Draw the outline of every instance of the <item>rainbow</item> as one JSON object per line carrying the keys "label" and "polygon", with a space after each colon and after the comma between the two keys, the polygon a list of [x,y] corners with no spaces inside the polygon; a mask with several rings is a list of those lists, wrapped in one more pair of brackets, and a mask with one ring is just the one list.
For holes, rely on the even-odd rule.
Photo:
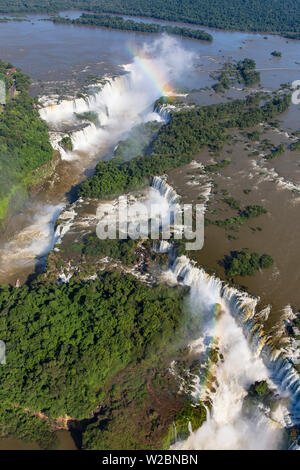
{"label": "rainbow", "polygon": [[[213,385],[215,374],[215,368],[217,364],[211,355],[213,350],[217,350],[217,361],[220,361],[219,339],[222,335],[220,329],[221,327],[219,321],[220,317],[224,312],[220,303],[215,303],[205,315],[204,323],[209,326],[202,338],[207,335],[211,336],[211,340],[209,344],[203,352],[203,363],[206,367],[202,371],[200,380],[196,386],[198,403],[202,402],[207,404],[207,400],[209,400],[211,389]],[[197,339],[196,341],[191,343],[193,350],[193,343],[197,346]]]}
{"label": "rainbow", "polygon": [[127,44],[127,48],[135,60],[140,66],[147,76],[150,78],[160,94],[160,96],[171,96],[176,94],[174,89],[161,69],[156,65],[154,60],[149,56],[145,53],[137,49],[135,49],[131,46]]}

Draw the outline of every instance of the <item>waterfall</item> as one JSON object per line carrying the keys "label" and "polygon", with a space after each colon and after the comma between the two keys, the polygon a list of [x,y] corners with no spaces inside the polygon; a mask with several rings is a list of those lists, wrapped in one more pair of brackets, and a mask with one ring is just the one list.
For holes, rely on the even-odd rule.
{"label": "waterfall", "polygon": [[58,104],[54,104],[46,106],[40,109],[40,115],[42,119],[46,121],[51,123],[59,121],[59,122],[68,120],[72,119],[74,113],[83,113],[89,111],[89,100],[82,98],[78,98],[73,100],[63,100]]}
{"label": "waterfall", "polygon": [[67,152],[60,144],[60,142],[62,138],[67,136],[67,134],[63,133],[54,132],[50,132],[49,134],[50,140],[51,146],[52,144],[53,149],[57,150],[60,153],[62,161],[63,160],[68,160],[72,159],[72,156],[70,154],[70,152]]}
{"label": "waterfall", "polygon": [[79,130],[72,133],[71,138],[73,152],[79,151],[83,149],[88,150],[93,148],[97,142],[99,135],[98,136],[99,130],[94,123],[92,123]]}
{"label": "waterfall", "polygon": [[160,116],[162,120],[166,122],[166,123],[170,121],[171,117],[170,110],[168,106],[164,105],[157,105],[159,106],[155,106],[154,111],[155,112]]}
{"label": "waterfall", "polygon": [[[153,111],[154,102],[163,94],[163,86],[168,84],[175,78],[193,67],[193,54],[183,49],[178,41],[169,37],[163,37],[149,45],[146,44],[139,57],[135,57],[131,63],[123,67],[124,74],[106,81],[105,85],[100,89],[93,88],[94,92],[84,98],[78,97],[73,100],[66,100],[39,109],[40,115],[48,124],[50,129],[50,137],[53,148],[59,151],[63,160],[68,160],[80,159],[80,165],[72,165],[70,176],[74,175],[75,180],[79,173],[90,167],[90,155],[101,153],[102,157],[121,140],[127,137],[133,127],[141,123],[153,120],[161,121],[161,116]],[[45,255],[45,246],[52,248],[52,242],[48,244],[48,235],[44,234],[44,229],[35,231],[35,238],[27,239],[27,233],[30,234],[36,227],[35,215],[39,216],[49,212],[48,205],[60,203],[60,208],[65,205],[65,196],[59,196],[60,200],[52,196],[45,207],[38,207],[34,201],[26,213],[26,220],[20,230],[15,232],[10,243],[5,245],[4,249],[0,248],[0,272],[4,277],[8,272],[12,275],[20,264],[34,264],[37,257]],[[73,150],[69,151],[64,150],[60,144],[61,139],[70,134]],[[93,122],[88,122],[89,116],[84,116],[84,121],[78,118],[78,114],[82,114],[87,112],[94,113]],[[155,70],[157,77],[149,73],[150,69]],[[58,181],[54,176],[53,185]],[[82,124],[86,124],[82,129]]]}
{"label": "waterfall", "polygon": [[[215,378],[213,393],[200,376],[195,379],[193,397],[197,400],[209,399],[212,404],[211,417],[198,430],[192,433],[186,441],[175,444],[175,448],[196,449],[266,449],[277,448],[280,444],[282,428],[300,425],[300,385],[299,376],[290,358],[283,349],[276,346],[276,337],[265,335],[264,324],[270,312],[270,305],[257,313],[258,299],[227,285],[215,276],[208,275],[204,269],[196,267],[194,262],[189,260],[185,255],[171,260],[166,278],[174,284],[178,283],[191,287],[188,302],[190,312],[199,320],[199,337],[196,342],[198,354],[202,354],[210,347],[217,347],[223,358],[213,365],[210,374]],[[283,407],[279,400],[276,410],[264,412],[258,409],[248,417],[244,416],[243,401],[251,384],[258,380],[266,380],[270,387],[279,397],[288,398],[288,405]],[[164,178],[154,177],[152,184],[168,201],[176,200],[176,193]],[[284,313],[284,322],[294,317],[288,307]]]}
{"label": "waterfall", "polygon": [[155,176],[152,181],[151,186],[155,189],[166,199],[170,206],[175,205],[177,204],[180,198],[180,197],[176,192],[171,186],[167,184],[166,179],[166,177],[161,177]]}

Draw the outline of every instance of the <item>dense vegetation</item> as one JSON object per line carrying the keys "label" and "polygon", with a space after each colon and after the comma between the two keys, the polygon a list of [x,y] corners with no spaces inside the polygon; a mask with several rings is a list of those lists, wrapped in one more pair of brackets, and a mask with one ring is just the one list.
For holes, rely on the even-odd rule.
{"label": "dense vegetation", "polygon": [[30,410],[25,410],[13,404],[9,403],[9,401],[5,401],[0,404],[0,435],[7,438],[14,438],[21,439],[26,442],[35,442],[39,445],[41,449],[51,449],[57,446],[58,442],[57,436],[53,432],[51,428],[50,423],[33,414]]}
{"label": "dense vegetation", "polygon": [[175,417],[174,422],[176,426],[176,429],[179,439],[186,439],[189,434],[189,422],[193,431],[196,431],[203,423],[206,419],[207,415],[207,411],[205,407],[201,406],[197,407],[193,402],[192,407],[188,401],[184,405]]}
{"label": "dense vegetation", "polygon": [[73,149],[72,141],[70,135],[67,135],[60,140],[59,145],[66,151],[72,151]]}
{"label": "dense vegetation", "polygon": [[225,159],[215,164],[206,165],[204,168],[205,171],[213,173],[218,171],[220,169],[224,168],[230,164],[231,162],[231,160],[229,159]]}
{"label": "dense vegetation", "polygon": [[1,19],[0,17],[0,23],[7,23],[11,21],[17,22],[28,21],[29,21],[29,20],[25,18],[21,18],[17,17],[13,18],[2,17]]}
{"label": "dense vegetation", "polygon": [[[275,97],[269,102],[260,107],[260,95],[249,96],[246,100],[236,100],[229,103],[200,107],[178,113],[172,111],[170,122],[161,128],[151,146],[152,153],[145,156],[138,156],[127,162],[114,157],[111,161],[101,162],[97,165],[95,174],[82,184],[80,190],[80,195],[86,197],[96,197],[101,198],[118,194],[138,188],[145,182],[145,178],[164,173],[168,170],[189,163],[195,155],[207,146],[214,151],[220,150],[228,138],[227,129],[232,127],[243,128],[253,126],[272,119],[278,114],[288,109],[290,102],[290,96]],[[230,163],[229,159],[217,164],[217,168],[211,165],[206,167],[207,171],[214,171]]]}
{"label": "dense vegetation", "polygon": [[271,55],[275,57],[282,57],[282,53],[279,51],[274,50],[274,51],[271,52]]}
{"label": "dense vegetation", "polygon": [[[75,113],[77,119],[82,120],[86,120],[93,123],[97,126],[99,125],[98,113],[91,111],[86,111],[88,112],[80,113]],[[76,96],[78,97],[82,97],[84,98],[83,94],[82,96]]]}
{"label": "dense vegetation", "polygon": [[263,381],[257,381],[253,384],[250,387],[248,392],[250,396],[256,396],[263,397],[270,393],[270,391],[267,383],[264,379]]}
{"label": "dense vegetation", "polygon": [[[182,294],[179,290],[165,287],[149,287],[132,277],[114,273],[104,273],[100,279],[86,283],[72,281],[68,284],[60,285],[48,282],[33,284],[19,288],[2,287],[0,293],[0,338],[6,342],[6,364],[0,367],[1,390],[0,399],[2,409],[14,406],[20,408],[43,413],[52,419],[66,414],[79,419],[87,417],[101,403],[104,387],[113,376],[131,363],[131,367],[148,357],[156,361],[174,339],[175,330],[181,320],[181,302]],[[6,414],[1,412],[0,419],[6,421]],[[2,429],[8,424],[1,423]]]}
{"label": "dense vegetation", "polygon": [[28,12],[32,11],[41,12],[53,12],[65,9],[75,8],[97,12],[116,13],[142,16],[174,21],[179,21],[232,30],[237,30],[281,32],[300,32],[300,5],[298,0],[247,0],[141,0],[39,0],[0,0],[0,12]]}
{"label": "dense vegetation", "polygon": [[258,381],[251,385],[248,391],[248,395],[245,397],[243,406],[246,406],[246,409],[250,407],[256,408],[259,407],[264,406],[272,409],[275,405],[274,394],[270,389],[267,382],[264,380]]}
{"label": "dense vegetation", "polygon": [[135,250],[139,241],[140,240],[125,239],[123,240],[118,238],[116,239],[110,239],[102,240],[98,238],[95,234],[86,237],[83,244],[76,244],[70,247],[75,251],[83,253],[85,255],[92,257],[107,257],[114,258],[119,260],[123,263],[127,265],[131,265],[136,261]]}
{"label": "dense vegetation", "polygon": [[239,61],[236,68],[244,82],[245,82],[246,86],[250,86],[260,81],[260,73],[255,71],[256,65],[255,61],[252,59],[247,58],[242,61]]}
{"label": "dense vegetation", "polygon": [[238,214],[236,217],[232,217],[221,220],[212,221],[209,219],[207,219],[207,222],[211,223],[220,227],[228,227],[236,225],[240,225],[253,218],[261,215],[267,213],[266,209],[259,205],[252,205],[246,206],[246,208],[242,210],[235,204],[231,201],[225,200],[224,202],[231,206],[233,208],[238,209]]}
{"label": "dense vegetation", "polygon": [[181,36],[199,40],[212,41],[213,37],[208,33],[202,30],[176,26],[164,26],[154,23],[145,23],[132,20],[124,20],[122,17],[109,15],[89,14],[83,13],[81,17],[73,20],[59,16],[52,18],[52,21],[57,24],[89,25],[121,30],[148,33],[165,33],[173,35],[179,35]]}
{"label": "dense vegetation", "polygon": [[296,33],[287,33],[283,34],[283,36],[289,39],[293,39],[298,40],[300,39],[300,32]]}
{"label": "dense vegetation", "polygon": [[26,196],[26,189],[34,183],[34,170],[48,162],[52,159],[53,151],[49,141],[46,124],[40,119],[35,100],[28,95],[28,90],[30,83],[30,79],[18,69],[13,68],[12,64],[0,61],[0,80],[4,80],[6,87],[6,104],[1,107],[0,112],[0,221],[5,217],[9,208],[12,198],[15,198],[15,206],[18,198],[24,199]]}
{"label": "dense vegetation", "polygon": [[274,261],[271,256],[266,254],[259,256],[259,254],[250,252],[249,249],[243,249],[240,251],[232,251],[230,255],[226,255],[224,259],[224,265],[226,273],[229,277],[239,276],[252,275],[258,270],[262,268],[266,268],[271,267]]}

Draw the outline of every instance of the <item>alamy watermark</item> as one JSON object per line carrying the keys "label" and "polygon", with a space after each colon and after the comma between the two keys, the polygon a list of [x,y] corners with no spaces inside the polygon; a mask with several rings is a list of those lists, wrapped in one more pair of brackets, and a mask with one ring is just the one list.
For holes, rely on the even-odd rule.
{"label": "alamy watermark", "polygon": [[186,250],[198,250],[202,249],[204,242],[204,204],[185,204],[182,206],[176,204],[170,209],[168,204],[164,205],[163,203],[137,202],[132,203],[126,196],[120,196],[117,204],[109,203],[100,205],[97,210],[97,218],[99,221],[97,225],[96,231],[98,238],[102,240],[111,239],[135,239],[170,240],[184,240]]}
{"label": "alamy watermark", "polygon": [[2,80],[0,80],[0,105],[5,105],[6,103],[6,89],[5,82]]}
{"label": "alamy watermark", "polygon": [[0,340],[0,362],[1,366],[2,364],[6,364],[6,346],[4,341]]}
{"label": "alamy watermark", "polygon": [[300,80],[295,80],[292,84],[292,89],[294,90],[292,94],[292,103],[296,105],[300,104]]}

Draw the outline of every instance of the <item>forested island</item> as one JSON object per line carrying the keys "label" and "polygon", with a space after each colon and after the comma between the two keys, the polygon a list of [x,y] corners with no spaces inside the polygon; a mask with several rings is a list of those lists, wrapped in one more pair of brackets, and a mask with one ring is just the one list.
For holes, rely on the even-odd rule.
{"label": "forested island", "polygon": [[17,22],[29,21],[29,20],[25,18],[17,17],[11,18],[3,17],[1,18],[0,19],[0,23],[7,23],[12,21]]}
{"label": "forested island", "polygon": [[255,31],[260,32],[281,32],[284,36],[287,32],[290,38],[297,38],[300,32],[300,5],[298,0],[287,0],[283,2],[275,0],[186,0],[171,0],[167,2],[163,0],[111,0],[41,0],[37,2],[33,0],[0,0],[0,12],[5,13],[28,12],[43,12],[52,13],[67,9],[73,9],[89,11],[96,13],[106,13],[150,17],[163,20],[174,21],[197,24],[210,27],[231,30]]}
{"label": "forested island", "polygon": [[273,265],[274,261],[271,256],[266,254],[260,255],[256,253],[251,253],[249,249],[244,249],[240,251],[233,251],[228,255],[224,256],[224,265],[227,275],[231,277],[238,276],[252,275],[260,269],[267,268]]}
{"label": "forested island", "polygon": [[172,35],[179,35],[181,36],[199,40],[212,41],[213,37],[208,33],[202,30],[192,29],[184,27],[172,26],[164,26],[154,23],[146,23],[129,20],[124,20],[122,17],[109,15],[89,14],[83,13],[80,18],[74,19],[73,20],[59,16],[52,18],[52,21],[56,24],[89,25],[121,30],[148,33],[166,33]]}
{"label": "forested island", "polygon": [[251,86],[260,82],[260,73],[256,71],[256,62],[252,59],[246,58],[243,60],[241,60],[235,63],[227,62],[223,65],[221,73],[216,77],[218,81],[214,84],[212,88],[218,93],[223,92],[229,89],[235,82],[242,83],[246,86]]}
{"label": "forested island", "polygon": [[5,102],[0,107],[0,225],[4,220],[10,208],[14,210],[19,208],[27,197],[27,189],[41,182],[41,177],[45,176],[50,168],[46,168],[38,175],[34,173],[36,169],[50,162],[53,157],[53,150],[49,141],[48,130],[47,126],[40,118],[37,107],[37,101],[28,95],[30,83],[30,78],[12,65],[12,64],[0,61],[0,78],[5,84]]}

